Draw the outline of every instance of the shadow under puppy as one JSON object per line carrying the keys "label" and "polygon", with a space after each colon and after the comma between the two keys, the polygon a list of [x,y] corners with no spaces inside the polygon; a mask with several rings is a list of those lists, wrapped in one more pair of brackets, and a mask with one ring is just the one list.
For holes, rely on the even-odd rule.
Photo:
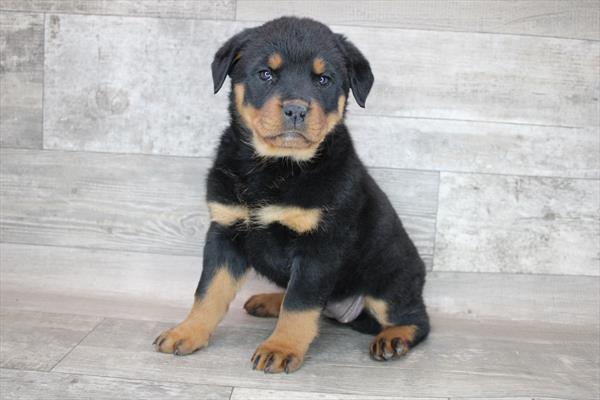
{"label": "shadow under puppy", "polygon": [[363,107],[374,80],[368,61],[353,44],[321,23],[308,19],[280,18],[255,28],[247,29],[228,40],[216,54],[212,66],[215,94],[229,75],[231,79],[230,107],[231,123],[222,135],[216,158],[207,180],[207,199],[212,221],[206,237],[202,274],[195,295],[195,304],[186,320],[161,334],[154,343],[158,351],[180,355],[189,354],[207,345],[210,335],[223,317],[248,271],[252,268],[284,289],[285,293],[253,295],[244,306],[250,314],[265,317],[279,317],[275,330],[257,349],[252,358],[253,368],[273,373],[294,371],[300,367],[310,344],[316,336],[321,313],[335,317],[360,331],[377,334],[369,350],[375,360],[388,360],[402,355],[426,337],[429,331],[429,322],[422,296],[425,274],[424,264],[386,196],[370,176],[358,157],[343,120],[350,89],[358,105]]}

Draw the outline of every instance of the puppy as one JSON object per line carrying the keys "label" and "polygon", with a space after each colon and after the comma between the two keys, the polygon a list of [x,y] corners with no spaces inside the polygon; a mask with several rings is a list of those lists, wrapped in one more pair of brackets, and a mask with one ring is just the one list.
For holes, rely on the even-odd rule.
{"label": "puppy", "polygon": [[429,322],[422,296],[425,274],[424,264],[388,199],[369,174],[359,159],[343,121],[350,89],[357,104],[363,107],[374,80],[369,63],[357,48],[344,37],[313,20],[285,17],[244,31],[229,39],[216,53],[212,67],[215,94],[221,88],[228,75],[231,79],[230,107],[231,123],[222,135],[214,164],[207,177],[207,201],[212,221],[206,237],[202,272],[192,309],[185,320],[157,337],[154,343],[157,351],[179,355],[189,354],[207,345],[210,336],[226,312],[251,267],[286,291],[282,293],[254,295],[246,302],[245,309],[252,315],[278,318],[275,330],[257,349],[252,358],[253,368],[271,373],[292,372],[300,367],[310,344],[317,335],[320,315],[324,312],[358,330],[376,335],[369,349],[374,360],[389,360],[403,355],[426,337],[429,331]]}

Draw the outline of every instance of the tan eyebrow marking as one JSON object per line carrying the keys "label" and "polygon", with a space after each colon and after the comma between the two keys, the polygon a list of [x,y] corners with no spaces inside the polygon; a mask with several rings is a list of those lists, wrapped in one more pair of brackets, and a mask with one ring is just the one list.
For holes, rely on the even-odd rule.
{"label": "tan eyebrow marking", "polygon": [[281,55],[278,53],[274,53],[268,57],[268,65],[272,70],[276,70],[280,68],[283,62]]}
{"label": "tan eyebrow marking", "polygon": [[316,75],[320,75],[324,73],[326,64],[324,60],[320,57],[316,57],[313,61],[313,71]]}

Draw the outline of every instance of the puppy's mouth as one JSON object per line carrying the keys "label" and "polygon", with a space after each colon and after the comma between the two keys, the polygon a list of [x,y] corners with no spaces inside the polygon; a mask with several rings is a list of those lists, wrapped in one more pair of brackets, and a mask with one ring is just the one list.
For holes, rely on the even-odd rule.
{"label": "puppy's mouth", "polygon": [[301,149],[310,147],[315,143],[307,137],[304,133],[298,130],[291,130],[272,135],[264,136],[263,139],[272,146],[286,148],[299,148]]}

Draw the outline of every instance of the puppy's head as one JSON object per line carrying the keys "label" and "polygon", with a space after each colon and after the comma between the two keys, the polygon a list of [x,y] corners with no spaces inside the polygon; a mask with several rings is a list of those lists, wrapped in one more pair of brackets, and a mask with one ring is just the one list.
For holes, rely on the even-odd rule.
{"label": "puppy's head", "polygon": [[232,98],[235,118],[249,131],[252,144],[257,154],[270,157],[288,157],[298,160],[308,160],[313,157],[322,141],[343,118],[350,88],[357,103],[363,107],[374,80],[369,63],[356,47],[340,35],[334,33],[326,26],[310,19],[280,18],[255,28],[245,30],[228,40],[216,54],[212,66],[215,93],[221,88],[227,76],[231,76],[233,89]]}

